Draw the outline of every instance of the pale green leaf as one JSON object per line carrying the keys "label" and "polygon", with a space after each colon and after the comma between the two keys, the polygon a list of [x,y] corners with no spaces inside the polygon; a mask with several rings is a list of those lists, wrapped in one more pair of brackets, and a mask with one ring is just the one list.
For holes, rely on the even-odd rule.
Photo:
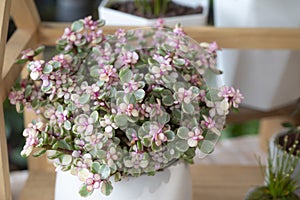
{"label": "pale green leaf", "polygon": [[145,91],[143,89],[139,89],[135,91],[134,94],[135,97],[138,102],[141,102],[145,96]]}
{"label": "pale green leaf", "polygon": [[116,115],[114,119],[115,122],[118,127],[126,127],[128,123],[127,118],[128,117],[124,114],[119,114],[121,115]]}
{"label": "pale green leaf", "polygon": [[177,130],[177,134],[179,138],[183,139],[187,139],[188,137],[189,129],[185,127],[181,127]]}
{"label": "pale green leaf", "polygon": [[100,174],[100,168],[101,166],[99,162],[93,162],[91,166],[91,169],[92,173],[96,174]]}
{"label": "pale green leaf", "polygon": [[85,197],[90,196],[92,193],[88,191],[85,184],[80,188],[79,192],[80,196]]}
{"label": "pale green leaf", "polygon": [[74,32],[79,32],[83,30],[84,26],[83,22],[79,20],[74,22],[73,22],[71,26],[71,30]]}
{"label": "pale green leaf", "polygon": [[71,130],[72,126],[70,121],[66,120],[64,123],[64,128],[67,130]]}
{"label": "pale green leaf", "polygon": [[110,181],[103,181],[101,186],[101,190],[102,194],[106,195],[106,196],[110,195],[113,190],[113,187]]}
{"label": "pale green leaf", "polygon": [[189,148],[189,146],[186,140],[180,140],[178,141],[177,141],[175,146],[178,151],[182,152],[186,152]]}
{"label": "pale green leaf", "polygon": [[78,102],[79,100],[79,103],[83,105],[89,102],[90,98],[90,94],[85,93],[85,95],[84,93],[81,97],[80,95]]}
{"label": "pale green leaf", "polygon": [[133,74],[131,70],[127,68],[126,69],[122,69],[119,73],[119,75],[121,82],[126,83],[128,83],[131,79],[132,81]]}
{"label": "pale green leaf", "polygon": [[100,166],[99,171],[101,175],[102,180],[103,179],[105,179],[109,178],[111,171],[109,166],[104,164]]}
{"label": "pale green leaf", "polygon": [[46,64],[43,69],[43,73],[48,74],[52,72],[53,70],[53,66],[50,64]]}
{"label": "pale green leaf", "polygon": [[191,104],[182,103],[182,109],[184,113],[191,114],[194,112],[194,106]]}

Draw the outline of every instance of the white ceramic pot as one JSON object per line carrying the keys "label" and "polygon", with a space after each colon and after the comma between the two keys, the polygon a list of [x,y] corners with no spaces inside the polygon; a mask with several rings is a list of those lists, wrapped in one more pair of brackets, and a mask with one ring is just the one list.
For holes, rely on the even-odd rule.
{"label": "white ceramic pot", "polygon": [[[243,105],[265,111],[277,108],[296,100],[300,95],[300,51],[280,50],[240,50],[224,49],[218,56],[218,65],[224,71],[223,80],[225,85],[232,85],[241,90],[245,97]],[[280,0],[214,0],[214,12],[215,26],[220,27],[300,27],[300,11],[299,13],[300,4],[300,0],[288,0],[284,1]]]}
{"label": "white ceramic pot", "polygon": [[[116,26],[151,26],[157,22],[157,19],[148,19],[141,17],[136,16],[115,10],[108,8],[109,4],[115,1],[127,1],[125,0],[103,0],[98,9],[99,11],[99,18],[104,19],[107,25]],[[208,12],[209,4],[208,0],[195,0],[191,1],[181,0],[173,0],[180,4],[185,5],[191,7],[195,7],[199,5],[203,5],[203,13],[201,14],[185,15],[187,16],[170,17],[164,18],[166,24],[170,26],[174,26],[175,24],[180,23],[184,26],[201,26],[206,25],[207,21]]]}
{"label": "white ceramic pot", "polygon": [[192,186],[190,173],[189,168],[187,164],[183,162],[178,162],[173,165],[160,172],[157,172],[155,176],[149,176],[145,175],[138,177],[130,177],[123,180],[119,182],[113,182],[114,189],[111,195],[107,197],[102,194],[100,190],[95,190],[93,194],[87,198],[81,197],[78,192],[80,187],[82,184],[77,177],[72,175],[68,172],[58,172],[56,178],[55,196],[55,200],[68,200],[66,199],[75,200],[124,200],[160,200],[158,199],[167,200],[192,200]]}
{"label": "white ceramic pot", "polygon": [[[290,155],[288,160],[287,155],[280,147],[279,144],[279,138],[284,137],[286,136],[288,131],[286,130],[283,131],[273,135],[270,139],[269,144],[269,146],[271,154],[279,156],[282,159],[279,159],[285,161],[289,160],[289,162],[294,161],[295,157],[291,156]],[[295,193],[299,196],[300,196],[300,160],[299,160],[293,174],[292,175],[293,178],[297,177],[297,184],[298,188]],[[276,163],[276,159],[275,158],[273,163],[274,167],[279,167],[278,165],[285,165],[287,164],[283,162],[281,163]],[[293,132],[291,133],[288,134],[298,134]],[[298,141],[300,139],[299,137]],[[286,166],[285,169],[287,168]],[[275,157],[274,155],[273,157]],[[290,169],[289,167],[288,169]]]}

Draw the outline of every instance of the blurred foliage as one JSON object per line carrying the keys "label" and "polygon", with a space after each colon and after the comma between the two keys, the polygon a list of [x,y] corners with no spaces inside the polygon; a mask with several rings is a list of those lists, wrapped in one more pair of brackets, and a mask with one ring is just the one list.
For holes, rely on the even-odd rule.
{"label": "blurred foliage", "polygon": [[11,170],[15,170],[26,169],[27,167],[27,163],[26,159],[20,156],[20,152],[22,149],[25,142],[24,138],[22,134],[24,127],[23,119],[23,115],[17,112],[15,106],[11,105],[8,99],[6,99],[3,106],[4,106],[4,111],[5,125],[7,137],[8,151],[9,155],[10,167]]}
{"label": "blurred foliage", "polygon": [[250,121],[244,122],[242,123],[228,124],[225,128],[222,133],[221,139],[236,137],[240,136],[251,135],[257,135],[259,130],[259,120],[252,120]]}

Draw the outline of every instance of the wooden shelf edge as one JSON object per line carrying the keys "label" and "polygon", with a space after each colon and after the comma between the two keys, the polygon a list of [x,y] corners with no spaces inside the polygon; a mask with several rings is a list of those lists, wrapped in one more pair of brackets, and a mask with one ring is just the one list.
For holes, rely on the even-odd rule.
{"label": "wooden shelf edge", "polygon": [[[219,195],[212,192],[215,190],[224,190],[226,193],[223,199],[241,199],[245,193],[250,187],[263,184],[263,178],[259,167],[255,166],[227,165],[191,165],[190,167],[193,186],[193,199],[196,200],[203,198],[204,199],[209,199],[202,196],[206,194],[208,198],[212,195]],[[55,176],[55,172],[46,172],[42,170],[34,170],[30,172],[28,179],[24,188],[23,189],[19,200],[54,200]],[[210,193],[206,192],[210,191]]]}

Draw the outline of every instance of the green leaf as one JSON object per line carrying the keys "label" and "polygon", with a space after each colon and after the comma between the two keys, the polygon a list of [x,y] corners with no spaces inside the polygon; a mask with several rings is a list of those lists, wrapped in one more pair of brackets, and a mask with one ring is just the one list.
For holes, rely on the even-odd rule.
{"label": "green leaf", "polygon": [[31,85],[27,85],[25,89],[25,98],[29,97],[31,95],[32,91],[32,86]]}
{"label": "green leaf", "polygon": [[101,166],[99,162],[93,162],[91,168],[92,173],[95,174],[100,174],[100,168]]}
{"label": "green leaf", "polygon": [[67,130],[71,130],[72,126],[70,121],[66,120],[64,123],[64,128]]}
{"label": "green leaf", "polygon": [[180,58],[178,59],[174,59],[173,62],[175,65],[181,66],[185,64],[185,60]]}
{"label": "green leaf", "polygon": [[160,65],[157,61],[150,57],[148,59],[148,63],[152,66],[159,66]]}
{"label": "green leaf", "polygon": [[106,20],[100,19],[96,22],[98,22],[98,27],[101,27],[105,25],[105,21]]}
{"label": "green leaf", "polygon": [[40,103],[38,98],[36,98],[31,102],[33,103],[31,103],[33,108],[35,109],[39,107],[39,103]]}
{"label": "green leaf", "polygon": [[157,119],[159,123],[164,124],[168,123],[170,119],[170,117],[168,113],[164,112],[163,114],[158,116]]}
{"label": "green leaf", "polygon": [[177,150],[181,152],[185,152],[189,149],[189,145],[188,145],[186,140],[181,140],[177,141],[175,146]]}
{"label": "green leaf", "polygon": [[42,86],[42,88],[41,88],[43,92],[48,92],[52,87],[53,86],[52,81],[50,81],[48,86]]}
{"label": "green leaf", "polygon": [[54,144],[53,144],[52,148],[55,149],[62,149],[71,150],[71,146],[64,140],[60,140],[58,141]]}
{"label": "green leaf", "polygon": [[182,103],[182,109],[184,113],[191,114],[194,112],[194,106],[191,104]]}
{"label": "green leaf", "polygon": [[40,54],[41,53],[45,50],[45,46],[39,46],[38,48],[34,50],[35,56]]}
{"label": "green leaf", "polygon": [[198,147],[200,150],[202,152],[206,154],[209,154],[213,152],[214,150],[215,144],[208,140],[204,140],[200,142],[199,141]]}
{"label": "green leaf", "polygon": [[120,172],[118,172],[114,174],[114,181],[117,182],[121,181],[122,176]]}
{"label": "green leaf", "polygon": [[169,130],[165,131],[164,133],[167,138],[169,142],[174,140],[175,138],[175,133],[173,131]]}
{"label": "green leaf", "polygon": [[152,89],[154,90],[153,91],[157,92],[161,92],[165,89],[162,87],[156,87]]}
{"label": "green leaf", "polygon": [[100,166],[99,171],[101,175],[102,180],[103,179],[105,179],[109,178],[111,171],[109,166],[104,164]]}
{"label": "green leaf", "polygon": [[74,22],[73,22],[71,26],[71,30],[74,32],[79,32],[83,30],[84,26],[83,22],[79,20]]}
{"label": "green leaf", "polygon": [[45,154],[47,150],[46,149],[42,149],[38,151],[33,153],[34,158],[35,157],[38,157],[44,154],[44,152]]}
{"label": "green leaf", "polygon": [[61,159],[61,164],[65,166],[70,165],[73,160],[73,157],[70,155],[63,155]]}
{"label": "green leaf", "polygon": [[164,96],[162,99],[162,103],[167,106],[172,106],[174,104],[174,100],[173,100],[172,96]]}
{"label": "green leaf", "polygon": [[53,70],[53,66],[51,64],[47,63],[44,67],[43,69],[43,73],[48,74],[52,72]]}
{"label": "green leaf", "polygon": [[59,158],[59,157],[63,155],[61,152],[57,151],[52,155],[47,156],[48,158],[52,160],[53,159]]}
{"label": "green leaf", "polygon": [[14,63],[19,64],[24,64],[29,60],[27,59],[19,59]]}
{"label": "green leaf", "polygon": [[190,86],[190,90],[194,93],[192,94],[199,94],[200,93],[200,89],[197,87],[193,86],[191,88]]}
{"label": "green leaf", "polygon": [[80,196],[85,197],[89,196],[93,193],[91,191],[90,193],[87,189],[86,184],[85,184],[80,188],[79,192]]}
{"label": "green leaf", "polygon": [[99,116],[99,115],[98,111],[93,111],[90,116],[93,120],[94,123],[98,120]]}
{"label": "green leaf", "polygon": [[145,137],[142,139],[142,143],[145,147],[149,147],[151,144],[151,138],[147,137]]}
{"label": "green leaf", "polygon": [[106,196],[110,195],[113,189],[113,187],[110,181],[103,181],[101,186],[101,190],[102,194],[106,195]]}
{"label": "green leaf", "polygon": [[138,89],[138,90],[134,92],[134,95],[137,101],[140,102],[142,101],[145,96],[145,91],[142,89]]}
{"label": "green leaf", "polygon": [[127,83],[131,80],[132,80],[133,73],[132,72],[130,69],[126,68],[127,69],[122,69],[119,73],[119,75],[121,82],[126,83]]}
{"label": "green leaf", "polygon": [[155,142],[152,142],[151,147],[151,149],[155,152],[157,152],[161,150],[162,149],[162,145],[158,146],[157,146]]}
{"label": "green leaf", "polygon": [[129,140],[132,140],[132,135],[135,135],[137,138],[137,133],[135,129],[131,128],[127,128],[126,131],[126,135]]}
{"label": "green leaf", "polygon": [[127,118],[128,117],[124,114],[119,114],[121,115],[116,115],[114,119],[115,122],[118,127],[126,127],[128,123]]}
{"label": "green leaf", "polygon": [[78,101],[79,101],[79,103],[83,105],[89,102],[90,98],[90,94],[84,93],[86,94],[84,94],[80,97]]}
{"label": "green leaf", "polygon": [[189,129],[185,127],[181,127],[177,130],[177,134],[179,138],[183,139],[187,139],[188,137]]}

